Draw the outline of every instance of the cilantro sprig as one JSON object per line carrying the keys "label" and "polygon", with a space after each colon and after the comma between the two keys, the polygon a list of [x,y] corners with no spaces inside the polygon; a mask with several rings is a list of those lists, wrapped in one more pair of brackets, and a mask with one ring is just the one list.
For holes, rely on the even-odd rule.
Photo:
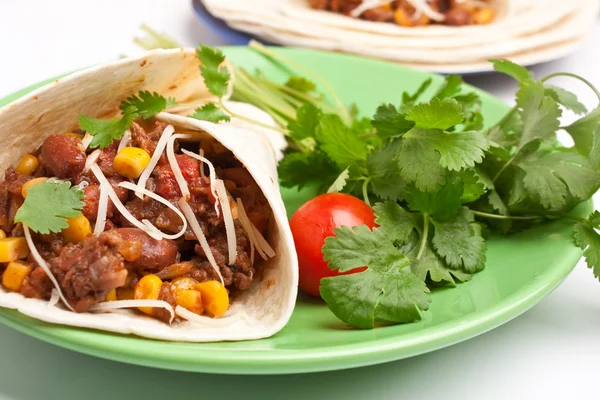
{"label": "cilantro sprig", "polygon": [[84,193],[76,186],[71,186],[71,182],[64,182],[60,183],[49,181],[45,181],[31,187],[28,191],[24,202],[18,210],[14,219],[16,222],[20,222],[26,225],[32,230],[39,233],[46,234],[52,232],[56,233],[68,227],[67,218],[72,218],[82,215]]}

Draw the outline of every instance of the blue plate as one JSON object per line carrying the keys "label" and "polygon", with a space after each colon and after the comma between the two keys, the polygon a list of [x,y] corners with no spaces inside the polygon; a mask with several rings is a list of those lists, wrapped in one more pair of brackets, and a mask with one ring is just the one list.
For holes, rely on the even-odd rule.
{"label": "blue plate", "polygon": [[223,20],[217,18],[210,13],[203,4],[201,0],[192,0],[193,7],[198,17],[211,32],[226,40],[228,42],[233,45],[247,45],[250,40],[255,38],[252,36],[230,28]]}

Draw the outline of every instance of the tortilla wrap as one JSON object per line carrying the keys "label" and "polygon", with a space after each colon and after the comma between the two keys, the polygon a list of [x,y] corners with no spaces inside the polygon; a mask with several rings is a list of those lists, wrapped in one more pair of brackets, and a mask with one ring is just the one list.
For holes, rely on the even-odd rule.
{"label": "tortilla wrap", "polygon": [[[281,143],[282,138],[275,139],[259,129],[247,129],[243,122],[232,120],[231,124],[219,124],[197,121],[194,126],[217,140],[242,162],[263,192],[273,213],[270,224],[268,241],[277,254],[261,265],[262,279],[255,279],[251,288],[240,293],[224,316],[219,319],[207,319],[208,323],[175,322],[171,325],[130,310],[123,310],[112,313],[75,313],[58,306],[48,306],[48,301],[26,298],[17,293],[9,293],[0,287],[0,307],[15,309],[23,314],[46,322],[172,341],[206,342],[257,339],[273,335],[287,323],[293,310],[297,291],[297,258],[283,202],[279,192],[276,165],[276,152],[271,143]],[[169,50],[156,50],[134,58],[128,58],[79,72],[53,82],[0,109],[0,129],[5,149],[0,155],[1,172],[18,161],[25,152],[35,150],[49,135],[63,133],[77,127],[77,117],[81,113],[94,117],[110,117],[117,114],[120,101],[143,90],[154,91],[182,102],[207,100],[211,97],[199,73],[195,49],[173,49]],[[267,121],[264,113],[249,105],[233,105],[237,113]],[[176,128],[190,125],[187,118],[161,113],[165,120],[172,118]]]}

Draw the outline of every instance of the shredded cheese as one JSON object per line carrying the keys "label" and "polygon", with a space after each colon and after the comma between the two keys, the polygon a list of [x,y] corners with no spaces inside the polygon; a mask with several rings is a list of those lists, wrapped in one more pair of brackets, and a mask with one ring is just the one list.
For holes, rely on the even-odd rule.
{"label": "shredded cheese", "polygon": [[94,231],[94,235],[99,236],[105,229],[107,216],[108,206],[109,206],[108,201],[108,192],[105,188],[104,185],[100,185],[99,189],[100,191],[99,196],[98,207],[98,211],[95,224]]}
{"label": "shredded cheese", "polygon": [[220,271],[220,269],[215,260],[209,245],[205,236],[201,228],[193,211],[189,205],[184,198],[179,198],[178,204],[181,210],[186,217],[204,252],[209,262],[216,273],[219,277],[221,283],[224,285],[224,281]]}
{"label": "shredded cheese", "polygon": [[193,136],[190,134],[173,134],[169,139],[166,148],[167,157],[175,178],[177,182],[183,197],[187,202],[190,198],[190,194],[188,186],[186,181],[182,173],[175,156],[174,147],[174,143],[176,139],[190,138]]}
{"label": "shredded cheese", "polygon": [[68,309],[74,312],[76,311],[73,308],[67,301],[63,294],[57,281],[46,262],[41,256],[38,251],[32,239],[30,231],[27,225],[23,224],[23,228],[26,240],[29,247],[30,251],[38,265],[44,270],[54,286],[57,291],[60,298]]}
{"label": "shredded cheese", "polygon": [[220,216],[219,205],[219,197],[217,196],[215,184],[216,178],[216,174],[215,169],[213,165],[207,158],[184,149],[181,149],[182,153],[183,153],[204,163],[208,166],[209,170],[210,183],[211,189],[213,196],[216,200],[215,205],[215,209],[217,216]]}
{"label": "shredded cheese", "polygon": [[[424,14],[432,20],[440,22],[445,20],[445,16],[442,14],[434,10],[429,4],[432,0],[405,0],[415,8],[415,17]],[[384,5],[391,4],[394,0],[364,0],[359,6],[350,12],[350,16],[357,18],[366,11]]]}
{"label": "shredded cheese", "polygon": [[223,213],[223,218],[226,230],[229,259],[228,265],[234,265],[237,257],[237,241],[234,222],[229,202],[229,198],[223,182],[222,180],[218,179],[215,184],[216,190],[219,197],[221,206]]}
{"label": "shredded cheese", "polygon": [[145,307],[158,308],[162,308],[166,310],[170,313],[170,319],[169,323],[173,323],[172,322],[175,316],[175,313],[172,307],[168,302],[160,300],[116,300],[118,301],[102,302],[90,307],[89,311],[104,312],[109,312],[120,309],[132,308]]}
{"label": "shredded cheese", "polygon": [[85,188],[89,186],[89,182],[85,181],[81,181],[77,186],[79,189],[83,191]]}
{"label": "shredded cheese", "polygon": [[92,141],[93,140],[93,136],[87,133],[86,133],[83,139],[82,138],[82,143],[86,151]]}
{"label": "shredded cheese", "polygon": [[[205,177],[204,169],[204,165],[203,161],[200,161],[200,175],[201,177]],[[202,157],[204,157],[204,150],[202,149],[199,150],[199,155]]]}
{"label": "shredded cheese", "polygon": [[259,247],[264,251],[266,255],[270,258],[274,257],[276,253],[267,241],[253,224],[252,225],[253,233],[254,233],[256,241]]}
{"label": "shredded cheese", "polygon": [[[165,148],[170,137],[174,132],[174,128],[172,125],[168,125],[163,132],[157,144],[154,152],[149,163],[144,170],[140,176],[138,180],[137,186],[141,189],[145,189],[147,181],[150,176],[155,168]],[[140,198],[144,198],[140,191],[135,194]]]}
{"label": "shredded cheese", "polygon": [[93,164],[97,161],[102,152],[100,149],[96,149],[98,150],[93,151],[86,159],[84,170],[85,171],[87,171],[90,167]]}
{"label": "shredded cheese", "polygon": [[57,290],[54,287],[51,292],[51,297],[47,305],[48,308],[51,308],[55,306],[59,303],[60,297]]}
{"label": "shredded cheese", "polygon": [[254,250],[258,251],[259,255],[265,260],[267,260],[267,255],[261,250],[263,249],[258,248],[254,234],[254,230],[252,229],[252,225],[246,213],[241,199],[239,197],[237,200],[238,208],[238,212],[239,220],[243,228],[248,236],[251,246],[251,261],[254,265]]}
{"label": "shredded cheese", "polygon": [[146,232],[148,235],[157,240],[162,240],[166,235],[152,225],[148,226],[136,219],[126,208],[120,200],[112,187],[100,169],[97,164],[93,164],[90,168],[100,183],[100,190],[108,192],[108,197],[110,198],[117,209],[128,221],[138,228]]}
{"label": "shredded cheese", "polygon": [[127,147],[128,142],[131,140],[131,132],[129,129],[124,132],[123,136],[120,141],[117,152],[120,152],[123,148]]}
{"label": "shredded cheese", "polygon": [[[136,192],[140,191],[143,194],[157,201],[166,206],[175,212],[182,221],[182,227],[180,231],[176,234],[168,235],[163,233],[163,237],[167,239],[176,239],[184,235],[188,224],[186,219],[182,212],[170,202],[164,198],[146,189],[141,189],[136,185],[130,182],[122,182],[117,186]],[[146,225],[149,229],[156,228],[147,220],[143,220],[142,223]]]}

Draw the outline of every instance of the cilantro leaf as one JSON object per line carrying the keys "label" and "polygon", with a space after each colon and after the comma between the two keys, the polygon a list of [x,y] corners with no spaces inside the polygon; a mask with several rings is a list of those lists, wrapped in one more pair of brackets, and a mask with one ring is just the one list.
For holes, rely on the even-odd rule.
{"label": "cilantro leaf", "polygon": [[400,136],[413,128],[416,124],[412,121],[405,120],[405,114],[399,113],[395,106],[391,104],[383,104],[378,107],[371,123],[376,130],[377,135],[382,139],[391,139]]}
{"label": "cilantro leaf", "polygon": [[303,93],[309,93],[315,91],[317,87],[313,82],[303,77],[297,76],[292,76],[284,85],[298,92]]}
{"label": "cilantro leaf", "polygon": [[93,148],[99,147],[102,149],[107,147],[112,144],[113,141],[121,139],[126,130],[130,128],[133,122],[138,116],[137,110],[135,106],[128,106],[123,112],[122,117],[108,120],[102,120],[79,114],[79,126],[87,133],[93,136],[93,139],[88,147]]}
{"label": "cilantro leaf", "polygon": [[414,222],[410,214],[395,202],[389,201],[375,204],[373,207],[375,214],[375,222],[379,227],[378,229],[392,242],[397,245],[406,243],[410,235],[414,228]]}
{"label": "cilantro leaf", "polygon": [[77,186],[71,186],[70,182],[55,183],[55,182],[46,181],[30,187],[24,202],[18,210],[14,218],[15,222],[20,222],[27,226],[32,230],[39,233],[46,234],[52,232],[57,233],[68,227],[67,218],[72,218],[82,215],[81,209],[83,208],[84,204],[83,200],[84,194]]}
{"label": "cilantro leaf", "polygon": [[406,119],[410,121],[414,121],[417,128],[426,129],[435,129],[446,130],[453,126],[461,123],[464,119],[461,106],[456,100],[450,99],[443,99],[435,98],[428,103],[419,104],[412,107],[406,115]]}
{"label": "cilantro leaf", "polygon": [[483,270],[485,263],[485,241],[481,235],[481,229],[480,225],[474,222],[473,214],[467,209],[463,208],[461,212],[452,219],[444,222],[432,220],[435,230],[432,242],[433,247],[438,254],[443,257],[449,266],[454,269],[461,269],[468,273],[474,273]]}
{"label": "cilantro leaf", "polygon": [[287,154],[283,160],[279,163],[278,170],[281,186],[290,188],[296,186],[300,189],[307,185],[316,184],[322,189],[328,188],[325,182],[331,182],[338,176],[339,172],[335,165],[320,151],[304,153],[299,152]]}
{"label": "cilantro leaf", "polygon": [[490,60],[493,65],[495,70],[499,72],[510,76],[519,82],[531,81],[533,78],[531,73],[525,68],[519,65],[508,60]]}
{"label": "cilantro leaf", "polygon": [[461,198],[461,203],[470,203],[479,199],[488,189],[492,189],[494,186],[491,180],[483,171],[476,169],[468,169],[460,172],[460,179],[462,180],[464,188]]}
{"label": "cilantro leaf", "polygon": [[584,156],[588,156],[590,153],[590,149],[592,149],[595,137],[595,133],[600,125],[600,106],[565,128],[566,131],[570,134],[574,141],[577,151]]}
{"label": "cilantro leaf", "polygon": [[310,103],[306,103],[296,110],[296,120],[288,122],[288,129],[292,138],[297,141],[300,141],[306,138],[315,137],[318,124],[321,117],[322,113],[317,107]]}
{"label": "cilantro leaf", "polygon": [[588,220],[592,227],[599,228],[600,228],[600,212],[596,210],[597,211],[593,211],[588,217]]}
{"label": "cilantro leaf", "polygon": [[131,96],[121,103],[120,108],[124,113],[129,106],[134,106],[142,119],[148,119],[162,111],[177,104],[176,100],[173,98],[166,98],[155,92],[144,91],[140,91],[137,96]]}
{"label": "cilantro leaf", "polygon": [[389,200],[401,200],[404,195],[406,185],[400,174],[399,166],[396,158],[402,146],[401,140],[396,140],[375,151],[367,157],[367,168],[373,193],[379,198]]}
{"label": "cilantro leaf", "polygon": [[541,156],[534,154],[528,156],[516,164],[525,172],[522,182],[527,195],[541,204],[544,208],[557,210],[566,205],[566,201],[569,194],[580,200],[587,199],[598,190],[600,183],[600,173],[592,168],[586,158],[576,153],[556,152]]}
{"label": "cilantro leaf", "polygon": [[433,282],[438,284],[443,283],[447,284],[451,286],[456,286],[456,282],[464,282],[472,279],[472,275],[460,270],[454,270],[447,267],[437,254],[434,253],[428,246],[419,260],[414,259],[411,263],[411,269],[415,275],[424,281],[428,279]]}
{"label": "cilantro leaf", "polygon": [[428,80],[423,81],[416,91],[412,94],[405,92],[402,93],[402,105],[400,108],[404,113],[407,109],[411,108],[431,85],[433,81],[432,77],[427,79]]}
{"label": "cilantro leaf", "polygon": [[453,98],[461,92],[463,81],[461,77],[457,75],[448,75],[445,79],[444,83],[437,92],[434,97],[441,99]]}
{"label": "cilantro leaf", "polygon": [[523,126],[519,142],[519,148],[523,148],[527,144],[536,139],[547,139],[552,137],[556,137],[556,131],[559,129],[560,123],[559,119],[562,114],[557,102],[550,97],[546,95],[545,88],[541,82],[521,82],[516,96],[522,122]]}
{"label": "cilantro leaf", "polygon": [[217,123],[221,121],[229,122],[230,118],[225,112],[214,103],[210,102],[201,107],[197,109],[191,114],[187,117],[191,118]]}
{"label": "cilantro leaf", "polygon": [[332,184],[327,191],[327,193],[337,193],[342,191],[346,185],[347,181],[348,180],[350,176],[349,167],[347,167],[335,180]]}
{"label": "cilantro leaf", "polygon": [[588,112],[586,107],[580,102],[575,94],[562,88],[556,86],[550,85],[546,85],[546,94],[552,97],[557,102],[561,105],[579,115],[581,114],[585,114]]}
{"label": "cilantro leaf", "polygon": [[402,140],[403,146],[398,156],[398,161],[402,177],[409,183],[414,182],[418,189],[431,191],[444,182],[444,175],[446,170],[458,170],[468,167],[472,167],[483,160],[484,152],[490,146],[483,135],[477,132],[463,132],[453,133],[436,130],[424,130],[415,128],[404,135]]}
{"label": "cilantro leaf", "polygon": [[201,74],[204,79],[205,84],[211,93],[219,98],[224,96],[228,91],[228,86],[230,78],[230,73],[226,66],[222,65],[225,60],[224,54],[218,49],[201,44],[199,48],[196,50],[197,56],[201,63],[200,70]]}
{"label": "cilantro leaf", "polygon": [[427,192],[421,191],[412,186],[406,193],[406,198],[409,208],[414,211],[419,211],[441,220],[446,220],[453,217],[461,206],[461,199],[463,192],[463,184],[459,179],[455,179],[447,183],[434,192]]}
{"label": "cilantro leaf", "polygon": [[333,161],[343,168],[359,160],[366,160],[368,150],[364,142],[349,128],[343,123],[339,116],[332,114],[326,114],[321,117],[319,124],[316,130],[316,137],[322,149],[329,157]]}
{"label": "cilantro leaf", "polygon": [[373,328],[376,321],[404,323],[422,319],[419,310],[428,310],[430,300],[427,285],[411,271],[409,259],[402,255],[379,229],[372,231],[363,225],[353,228],[343,227],[336,229],[336,236],[327,238],[323,249],[324,259],[329,262],[330,268],[344,272],[367,265],[367,271],[321,279],[320,293],[330,309],[337,317],[351,326],[364,329]]}
{"label": "cilantro leaf", "polygon": [[584,256],[588,267],[592,269],[595,277],[600,280],[600,235],[591,227],[585,223],[579,223],[574,226],[574,237],[576,245],[584,250]]}
{"label": "cilantro leaf", "polygon": [[462,107],[462,111],[465,117],[462,123],[463,127],[463,130],[481,130],[483,127],[483,116],[481,112],[481,100],[477,94],[473,93],[469,93],[462,95],[454,97],[454,98]]}

